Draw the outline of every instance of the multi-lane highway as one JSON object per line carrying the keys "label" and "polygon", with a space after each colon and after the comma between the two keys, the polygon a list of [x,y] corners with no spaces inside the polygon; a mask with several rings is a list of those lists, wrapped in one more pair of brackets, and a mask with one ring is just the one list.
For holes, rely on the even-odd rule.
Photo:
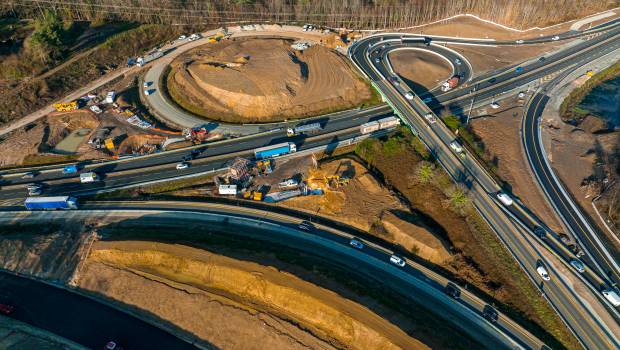
{"label": "multi-lane highway", "polygon": [[[459,289],[456,284],[427,268],[410,260],[403,269],[389,262],[392,251],[375,243],[356,238],[365,245],[362,249],[356,249],[349,244],[354,235],[322,224],[315,224],[315,228],[309,232],[298,227],[301,219],[278,213],[223,204],[169,201],[165,202],[148,201],[144,202],[103,202],[83,203],[80,210],[48,213],[36,212],[3,212],[0,216],[0,223],[6,224],[16,220],[27,223],[91,219],[100,217],[114,221],[127,221],[135,225],[140,220],[152,227],[160,223],[169,227],[175,224],[184,228],[191,221],[207,222],[209,227],[216,227],[233,235],[239,235],[251,239],[266,240],[315,255],[319,252],[322,259],[349,268],[351,273],[360,274],[373,280],[379,279],[381,283],[431,311],[438,310],[444,320],[464,331],[486,348],[491,349],[545,349],[544,343],[515,322],[465,289]],[[459,294],[457,298],[445,291],[449,283]]]}
{"label": "multi-lane highway", "polygon": [[[449,144],[455,139],[455,135],[441,122],[430,123],[424,116],[432,112],[426,104],[417,96],[408,100],[403,92],[402,83],[396,84],[392,78],[395,74],[384,58],[388,56],[381,50],[389,50],[394,42],[406,43],[401,34],[391,36],[387,35],[379,35],[360,41],[350,49],[350,56],[363,73],[368,76],[395,111],[427,145],[454,180],[465,185],[469,190],[478,209],[532,279],[541,286],[547,298],[574,332],[579,340],[588,348],[597,349],[607,348],[611,349],[618,348],[620,344],[616,336],[617,324],[613,318],[604,317],[605,321],[601,320],[600,313],[604,308],[599,307],[599,314],[593,312],[591,305],[582,302],[572,286],[567,284],[553,264],[557,263],[538,251],[531,232],[523,233],[521,227],[513,221],[510,212],[518,203],[509,206],[503,205],[494,198],[500,187],[471,154],[457,154],[451,150]],[[498,92],[500,88],[510,90],[515,81],[531,79],[538,74],[544,74],[558,64],[549,64],[549,67],[527,70],[533,73],[515,76],[511,73],[503,74],[489,82],[493,87],[476,89],[478,93],[488,90]],[[619,31],[616,29],[600,35],[601,42],[587,46],[592,50],[604,51],[610,42],[616,41]],[[572,54],[564,53],[562,58],[548,58],[560,64],[567,64],[578,58],[585,49],[573,47],[568,49]],[[551,281],[543,282],[534,270],[541,264],[545,265],[553,274]]]}

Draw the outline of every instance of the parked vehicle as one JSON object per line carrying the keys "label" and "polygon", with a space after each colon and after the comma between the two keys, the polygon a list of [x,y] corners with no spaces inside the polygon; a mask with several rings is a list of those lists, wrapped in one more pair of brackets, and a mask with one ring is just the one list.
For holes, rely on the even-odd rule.
{"label": "parked vehicle", "polygon": [[152,82],[148,81],[144,81],[143,86],[145,88],[147,88],[151,86],[152,84]]}
{"label": "parked vehicle", "polygon": [[515,42],[518,44],[523,44],[524,40],[520,40],[522,39],[518,40]]}
{"label": "parked vehicle", "polygon": [[62,173],[65,174],[73,174],[78,172],[78,168],[77,165],[69,165],[64,167]]}
{"label": "parked vehicle", "polygon": [[603,296],[615,307],[619,307],[620,305],[620,297],[616,291],[611,289],[606,290],[602,291]]}
{"label": "parked vehicle", "polygon": [[183,170],[189,168],[189,163],[185,162],[181,162],[176,165],[176,169],[179,170]]}
{"label": "parked vehicle", "polygon": [[405,259],[397,256],[397,255],[391,255],[390,260],[391,263],[400,267],[404,267],[406,263]]}
{"label": "parked vehicle", "polygon": [[524,98],[525,96],[525,92],[522,91],[518,93],[518,97],[520,98]]}
{"label": "parked vehicle", "polygon": [[556,35],[557,36],[553,36],[552,39],[554,41],[556,41],[560,39],[560,37]]}
{"label": "parked vehicle", "polygon": [[255,158],[260,160],[261,159],[265,159],[279,156],[296,152],[296,144],[292,142],[285,142],[287,143],[282,143],[274,145],[258,148],[254,150]]}
{"label": "parked vehicle", "polygon": [[414,96],[413,92],[410,91],[404,94],[405,98],[409,100],[413,100],[415,95]]}
{"label": "parked vehicle", "polygon": [[287,135],[289,136],[293,136],[303,134],[310,134],[315,133],[323,129],[321,125],[321,123],[310,123],[312,124],[308,124],[294,127],[295,128],[288,128],[287,131]]}
{"label": "parked vehicle", "polygon": [[58,196],[54,197],[29,197],[25,200],[24,204],[27,210],[44,210],[67,209],[77,209],[77,201],[75,198],[67,196]]}
{"label": "parked vehicle", "polygon": [[78,102],[76,101],[71,101],[73,102],[61,103],[53,104],[53,107],[57,110],[55,111],[64,112],[75,110],[78,109]]}
{"label": "parked vehicle", "polygon": [[80,174],[80,182],[83,183],[90,183],[95,182],[99,180],[97,173],[93,172],[88,172]]}
{"label": "parked vehicle", "polygon": [[548,281],[550,280],[550,277],[546,269],[542,263],[542,262],[538,261],[536,270],[543,280]]}
{"label": "parked vehicle", "polygon": [[513,204],[513,200],[510,197],[510,196],[502,192],[497,193],[497,197],[505,206],[509,206]]}
{"label": "parked vehicle", "polygon": [[448,282],[444,290],[445,293],[455,299],[459,299],[461,295],[461,292],[457,285],[451,282]]}
{"label": "parked vehicle", "polygon": [[188,37],[186,35],[183,35],[179,36],[177,40],[184,40]]}
{"label": "parked vehicle", "polygon": [[195,33],[191,35],[190,36],[188,39],[190,41],[194,41],[199,39],[202,38],[202,35],[197,33]]}
{"label": "parked vehicle", "polygon": [[585,270],[585,266],[581,260],[575,259],[571,259],[570,261],[570,265],[576,270],[580,273],[583,273]]}
{"label": "parked vehicle", "polygon": [[101,114],[102,112],[102,110],[96,105],[91,105],[89,109],[96,114]]}
{"label": "parked vehicle", "polygon": [[153,89],[145,89],[144,92],[145,96],[148,96],[152,94],[155,90]]}
{"label": "parked vehicle", "polygon": [[495,109],[499,109],[500,108],[500,104],[496,102],[493,102],[490,104],[491,108]]}
{"label": "parked vehicle", "polygon": [[115,103],[114,102],[116,96],[115,91],[111,91],[107,93],[106,96],[105,102],[109,104]]}
{"label": "parked vehicle", "polygon": [[359,240],[355,238],[354,238],[350,240],[349,244],[353,247],[360,250],[364,248],[364,244]]}
{"label": "parked vehicle", "polygon": [[161,51],[154,51],[144,56],[137,58],[136,62],[138,67],[141,67],[148,63],[157,59],[163,56],[163,52]]}
{"label": "parked vehicle", "polygon": [[459,75],[455,75],[453,76],[442,84],[441,89],[444,92],[446,92],[454,88],[458,85],[460,78],[460,76]]}

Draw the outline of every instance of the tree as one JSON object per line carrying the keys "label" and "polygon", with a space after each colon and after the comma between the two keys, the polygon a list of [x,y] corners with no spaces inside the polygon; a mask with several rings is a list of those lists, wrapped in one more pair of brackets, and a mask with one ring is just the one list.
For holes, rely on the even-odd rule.
{"label": "tree", "polygon": [[64,32],[62,20],[53,12],[48,9],[43,16],[35,20],[35,29],[30,38],[31,47],[36,50],[36,54],[40,57],[42,61],[46,62],[48,57],[55,59],[60,57],[64,48],[63,37]]}

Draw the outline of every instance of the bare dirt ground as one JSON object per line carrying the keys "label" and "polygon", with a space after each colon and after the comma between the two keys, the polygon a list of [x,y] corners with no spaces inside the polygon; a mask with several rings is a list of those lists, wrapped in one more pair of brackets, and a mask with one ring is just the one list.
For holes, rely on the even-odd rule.
{"label": "bare dirt ground", "polygon": [[[512,186],[513,194],[523,201],[525,205],[541,218],[549,227],[558,232],[564,231],[554,212],[539,189],[535,179],[530,171],[530,167],[524,155],[524,151],[520,133],[523,111],[523,101],[516,99],[503,100],[502,105],[507,106],[518,106],[514,108],[508,107],[485,117],[472,119],[471,124],[475,132],[483,141],[485,145],[485,155],[488,160],[496,159],[498,175]],[[486,107],[481,113],[490,112]],[[478,112],[474,111],[474,115]]]}
{"label": "bare dirt ground", "polygon": [[26,349],[49,350],[83,350],[85,348],[68,340],[21,322],[6,317],[0,316],[0,349],[7,350],[22,350]]}
{"label": "bare dirt ground", "polygon": [[451,259],[447,244],[435,233],[433,228],[423,223],[396,195],[386,188],[361,164],[351,159],[344,159],[326,162],[321,164],[319,169],[312,174],[316,177],[337,175],[349,178],[349,183],[337,189],[328,189],[324,196],[315,196],[297,197],[281,202],[281,205],[328,217],[348,224],[373,234],[383,239],[399,245],[425,259],[435,263],[441,264]]}
{"label": "bare dirt ground", "polygon": [[185,53],[172,62],[172,70],[168,78],[168,90],[177,103],[193,112],[215,120],[235,122],[266,122],[306,116],[328,111],[356,106],[372,97],[369,88],[353,72],[346,58],[327,48],[319,45],[314,45],[302,52],[294,50],[290,47],[294,40],[254,38],[239,38],[201,46]]}
{"label": "bare dirt ground", "polygon": [[[498,25],[480,20],[474,17],[468,16],[463,16],[407,30],[405,32],[420,34],[461,37],[464,38],[479,38],[501,40],[515,40],[519,39],[550,35],[563,32],[568,31],[573,23],[582,18],[562,24],[542,29],[535,29],[523,32],[508,29]],[[606,22],[618,17],[618,14],[613,16],[591,22],[593,26]],[[590,25],[585,25],[583,29]]]}
{"label": "bare dirt ground", "polygon": [[408,85],[412,87],[417,94],[431,90],[438,86],[452,75],[452,69],[449,64],[435,55],[427,52],[415,50],[404,50],[391,53],[389,57],[394,70],[404,79],[408,80]]}
{"label": "bare dirt ground", "polygon": [[96,242],[83,270],[79,283],[82,288],[100,293],[117,300],[153,312],[155,316],[169,321],[222,349],[329,349],[342,347],[352,349],[429,349],[425,345],[406,335],[403,331],[359,304],[343,298],[337,294],[270,267],[247,261],[236,260],[204,250],[178,245],[134,241]]}

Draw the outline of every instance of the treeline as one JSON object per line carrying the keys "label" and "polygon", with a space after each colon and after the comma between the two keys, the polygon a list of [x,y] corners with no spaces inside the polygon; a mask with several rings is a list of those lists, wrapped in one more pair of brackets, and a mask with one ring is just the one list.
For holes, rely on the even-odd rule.
{"label": "treeline", "polygon": [[369,29],[395,28],[417,25],[463,13],[475,14],[485,19],[518,28],[549,25],[584,16],[611,8],[620,6],[620,0],[407,0],[249,0],[4,0],[0,6],[0,10],[7,14],[29,18],[40,17],[46,9],[50,9],[64,18],[93,21],[136,21],[144,23],[183,24],[188,25],[267,22],[280,23],[310,23],[338,28]]}

